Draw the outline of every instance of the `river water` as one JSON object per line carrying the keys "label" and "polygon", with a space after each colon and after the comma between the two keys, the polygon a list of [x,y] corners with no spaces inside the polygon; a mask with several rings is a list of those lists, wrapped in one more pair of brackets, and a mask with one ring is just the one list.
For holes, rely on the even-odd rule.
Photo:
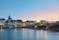
{"label": "river water", "polygon": [[59,32],[54,32],[41,30],[28,29],[23,29],[25,28],[21,29],[0,29],[0,40],[59,40]]}

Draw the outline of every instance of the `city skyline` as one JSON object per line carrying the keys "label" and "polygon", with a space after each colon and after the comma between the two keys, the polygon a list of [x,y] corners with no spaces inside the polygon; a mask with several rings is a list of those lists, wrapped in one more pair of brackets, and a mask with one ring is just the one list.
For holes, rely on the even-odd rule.
{"label": "city skyline", "polygon": [[59,20],[59,0],[0,0],[0,18],[6,18],[7,19],[9,15],[10,12],[11,17],[14,19],[22,19],[23,21],[26,20],[34,20],[38,21],[43,20],[54,21]]}

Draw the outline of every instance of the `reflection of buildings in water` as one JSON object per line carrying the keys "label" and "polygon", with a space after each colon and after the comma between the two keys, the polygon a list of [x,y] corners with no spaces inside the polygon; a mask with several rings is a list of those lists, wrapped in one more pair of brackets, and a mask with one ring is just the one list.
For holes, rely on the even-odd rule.
{"label": "reflection of buildings in water", "polygon": [[48,40],[48,35],[47,31],[44,31],[44,39],[47,40]]}
{"label": "reflection of buildings in water", "polygon": [[59,31],[57,34],[57,40],[59,40]]}
{"label": "reflection of buildings in water", "polygon": [[41,30],[41,38],[45,40],[48,40],[48,36],[47,31]]}
{"label": "reflection of buildings in water", "polygon": [[36,30],[34,30],[34,35],[33,35],[35,40],[36,40],[37,36],[36,35]]}
{"label": "reflection of buildings in water", "polygon": [[43,39],[44,37],[43,38],[44,34],[44,30],[40,30],[40,38]]}
{"label": "reflection of buildings in water", "polygon": [[41,40],[41,37],[40,30],[36,30],[36,40]]}
{"label": "reflection of buildings in water", "polygon": [[3,32],[4,30],[5,29],[0,29],[0,32]]}
{"label": "reflection of buildings in water", "polygon": [[27,29],[23,29],[23,40],[36,40],[37,38],[36,30]]}
{"label": "reflection of buildings in water", "polygon": [[29,29],[24,29],[23,27],[22,34],[23,40],[28,40],[29,38],[30,33],[29,35]]}
{"label": "reflection of buildings in water", "polygon": [[30,30],[30,39],[32,40],[36,40],[36,36],[37,38],[36,34],[36,30]]}

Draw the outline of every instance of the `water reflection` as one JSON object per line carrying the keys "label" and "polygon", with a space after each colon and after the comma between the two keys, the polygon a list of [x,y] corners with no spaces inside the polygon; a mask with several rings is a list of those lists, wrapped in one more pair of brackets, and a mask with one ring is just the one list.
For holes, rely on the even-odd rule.
{"label": "water reflection", "polygon": [[[23,29],[25,28],[21,29],[3,29],[3,31],[0,31],[0,40],[59,40],[59,32],[52,32],[41,30],[28,29]],[[1,30],[2,30],[2,29],[1,28]]]}
{"label": "water reflection", "polygon": [[0,29],[0,32],[4,31],[4,29]]}
{"label": "water reflection", "polygon": [[43,40],[48,40],[48,35],[47,37],[48,33],[49,32],[42,30],[41,31],[41,36]]}

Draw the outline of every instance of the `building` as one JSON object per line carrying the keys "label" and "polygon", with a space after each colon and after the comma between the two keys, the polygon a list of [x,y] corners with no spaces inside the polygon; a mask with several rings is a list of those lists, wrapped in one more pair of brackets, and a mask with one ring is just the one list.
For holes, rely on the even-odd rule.
{"label": "building", "polygon": [[34,21],[26,21],[26,26],[29,27],[34,27],[34,26],[36,22]]}
{"label": "building", "polygon": [[19,28],[22,27],[22,20],[15,20],[14,23],[15,28]]}
{"label": "building", "polygon": [[14,19],[13,21],[10,15],[9,15],[7,20],[5,22],[5,27],[3,28],[13,28],[14,26],[13,22],[14,24]]}
{"label": "building", "polygon": [[40,26],[46,26],[47,25],[47,21],[43,20],[40,21]]}
{"label": "building", "polygon": [[22,27],[26,27],[26,25],[27,27],[26,22],[22,22],[21,25]]}
{"label": "building", "polygon": [[33,25],[37,22],[33,21],[26,21],[26,24],[29,25]]}
{"label": "building", "polygon": [[0,28],[3,28],[5,23],[5,19],[3,18],[1,19],[0,20]]}

